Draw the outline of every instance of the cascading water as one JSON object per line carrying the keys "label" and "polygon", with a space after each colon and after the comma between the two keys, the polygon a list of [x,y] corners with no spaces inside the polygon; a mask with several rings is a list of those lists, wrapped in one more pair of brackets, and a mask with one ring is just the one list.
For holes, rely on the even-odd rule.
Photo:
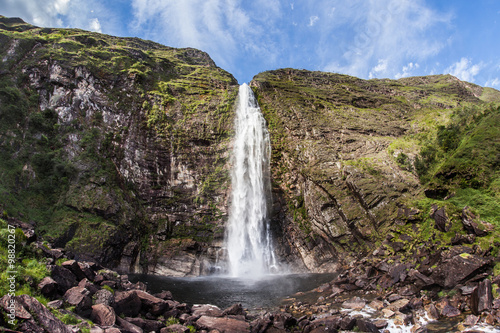
{"label": "cascading water", "polygon": [[231,204],[225,242],[227,251],[229,274],[236,277],[253,277],[260,276],[276,269],[276,265],[271,236],[269,229],[269,219],[268,208],[271,196],[270,171],[270,140],[265,121],[253,93],[247,83],[239,87],[238,103],[235,127],[236,131],[233,152],[232,187]]}

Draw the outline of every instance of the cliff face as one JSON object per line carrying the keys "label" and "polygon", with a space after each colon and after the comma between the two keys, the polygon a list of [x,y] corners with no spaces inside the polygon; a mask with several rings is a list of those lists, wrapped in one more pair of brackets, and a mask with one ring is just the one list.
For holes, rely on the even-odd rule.
{"label": "cliff face", "polygon": [[237,93],[237,82],[230,74],[216,67],[207,54],[193,49],[175,49],[138,39],[114,37],[72,29],[43,29],[31,26],[17,19],[0,18],[0,90],[1,204],[4,214],[35,222],[45,238],[81,257],[90,257],[122,271],[139,271],[174,275],[199,274],[209,268],[207,264],[221,240],[226,214],[229,183],[228,165],[233,119],[232,106]]}
{"label": "cliff face", "polygon": [[[72,29],[41,29],[18,20],[0,17],[0,206],[3,218],[12,217],[35,224],[42,237],[74,254],[77,259],[92,259],[121,272],[140,272],[178,276],[208,274],[220,254],[227,214],[230,183],[229,171],[237,82],[230,74],[217,67],[206,53],[192,49],[176,49],[133,38],[119,38]],[[368,81],[336,74],[284,69],[258,74],[251,83],[268,124],[272,142],[273,211],[272,228],[282,264],[296,270],[319,272],[332,271],[345,259],[386,252],[411,256],[415,248],[434,246],[426,243],[430,238],[448,245],[455,235],[468,236],[462,215],[488,234],[472,244],[486,247],[498,240],[500,188],[499,171],[500,139],[500,92],[461,81],[449,75]],[[435,214],[446,217],[445,225],[434,227]]]}
{"label": "cliff face", "polygon": [[[323,272],[334,269],[342,258],[362,257],[378,248],[389,233],[405,234],[412,225],[416,244],[430,234],[425,232],[431,223],[429,215],[431,202],[423,194],[436,199],[433,204],[444,205],[443,197],[455,191],[470,188],[475,175],[471,169],[458,173],[459,163],[452,161],[462,146],[474,138],[474,130],[488,123],[489,132],[483,127],[485,135],[482,139],[492,144],[490,153],[481,150],[484,145],[477,144],[469,148],[486,155],[498,156],[500,150],[495,124],[499,118],[499,110],[485,101],[499,100],[499,92],[464,82],[448,75],[409,78],[398,80],[363,80],[344,75],[288,69],[260,73],[251,81],[267,121],[272,138],[273,152],[272,167],[275,206],[273,224],[277,233],[283,233],[284,237],[279,237],[281,257],[300,266],[304,264],[311,271]],[[498,164],[492,156],[490,170],[479,187],[498,203],[498,190],[490,187],[498,177]],[[453,139],[456,150],[448,150],[438,142],[439,136],[455,125],[463,130]],[[464,202],[454,205],[446,201],[449,212],[464,208]],[[468,114],[478,120],[465,121],[459,114]],[[435,149],[433,160],[428,160],[426,150]],[[407,238],[401,242],[402,246],[411,245]],[[463,228],[456,227],[454,232],[463,233]],[[443,165],[447,165],[452,169],[444,172]],[[455,218],[454,224],[461,224],[459,218]],[[480,163],[488,164],[487,159],[483,159]],[[442,196],[432,196],[441,191]]]}

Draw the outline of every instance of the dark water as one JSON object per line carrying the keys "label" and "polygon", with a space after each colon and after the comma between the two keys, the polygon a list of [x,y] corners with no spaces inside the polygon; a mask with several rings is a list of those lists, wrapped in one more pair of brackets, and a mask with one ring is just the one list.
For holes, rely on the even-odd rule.
{"label": "dark water", "polygon": [[128,279],[134,283],[140,281],[146,284],[149,292],[156,293],[165,290],[171,291],[176,301],[192,304],[213,304],[223,309],[235,303],[241,303],[243,307],[250,309],[255,308],[267,308],[279,305],[281,300],[298,292],[303,292],[311,290],[324,283],[329,282],[335,278],[336,274],[303,274],[269,275],[257,280],[216,276],[184,278],[179,278],[151,275],[131,274]]}

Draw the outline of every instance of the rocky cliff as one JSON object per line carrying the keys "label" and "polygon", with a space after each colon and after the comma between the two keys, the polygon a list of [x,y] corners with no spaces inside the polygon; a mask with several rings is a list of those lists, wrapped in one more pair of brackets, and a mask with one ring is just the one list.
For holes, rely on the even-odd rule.
{"label": "rocky cliff", "polygon": [[[18,19],[0,18],[0,206],[4,218],[13,218],[36,224],[37,231],[45,239],[81,260],[93,260],[122,272],[141,272],[179,276],[208,274],[220,253],[228,204],[230,153],[237,83],[231,75],[216,66],[206,53],[192,49],[175,49],[135,38],[120,38],[78,30],[37,28]],[[282,265],[294,270],[330,272],[346,261],[376,253],[411,257],[416,248],[437,249],[435,244],[467,243],[485,250],[498,239],[500,142],[500,92],[443,75],[389,80],[363,80],[344,75],[288,69],[257,74],[251,84],[268,123],[272,141],[273,210],[272,227]]]}
{"label": "rocky cliff", "polygon": [[237,82],[230,74],[217,67],[207,54],[193,49],[175,49],[135,38],[118,38],[79,30],[36,28],[20,20],[0,17],[0,135],[1,159],[0,203],[4,216],[13,216],[35,222],[44,238],[82,258],[93,259],[122,271],[135,271],[174,275],[200,274],[207,270],[206,259],[215,256],[212,245],[217,247],[222,238],[227,206],[229,148],[233,122],[233,103],[237,93]]}
{"label": "rocky cliff", "polygon": [[[461,81],[449,75],[407,78],[396,80],[363,80],[345,75],[289,69],[259,73],[252,83],[271,132],[273,157],[272,163],[274,186],[274,227],[279,236],[281,258],[297,258],[311,271],[323,272],[335,269],[341,260],[359,258],[376,251],[390,253],[407,251],[406,255],[412,257],[412,251],[432,237],[438,243],[449,244],[452,236],[468,234],[461,221],[462,211],[466,206],[473,206],[477,222],[482,225],[477,214],[490,229],[500,223],[497,216],[499,199],[498,176],[500,149],[498,123],[500,116],[498,105],[500,95],[498,91]],[[438,232],[430,215],[438,208],[446,209],[449,226]],[[487,238],[481,239],[481,245],[486,250],[494,240],[499,240],[493,231]]]}

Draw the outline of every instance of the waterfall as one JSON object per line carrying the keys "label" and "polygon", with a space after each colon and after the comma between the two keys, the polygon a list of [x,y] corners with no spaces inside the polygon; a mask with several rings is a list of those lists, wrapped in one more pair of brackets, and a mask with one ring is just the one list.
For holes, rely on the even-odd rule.
{"label": "waterfall", "polygon": [[270,139],[263,116],[251,89],[247,84],[242,84],[239,89],[238,102],[235,126],[236,131],[235,135],[232,160],[233,164],[231,176],[232,184],[231,203],[225,241],[227,252],[229,272],[232,276],[241,277],[254,277],[266,274],[276,269],[276,265],[269,225],[269,213],[268,208],[271,201],[270,166]]}

